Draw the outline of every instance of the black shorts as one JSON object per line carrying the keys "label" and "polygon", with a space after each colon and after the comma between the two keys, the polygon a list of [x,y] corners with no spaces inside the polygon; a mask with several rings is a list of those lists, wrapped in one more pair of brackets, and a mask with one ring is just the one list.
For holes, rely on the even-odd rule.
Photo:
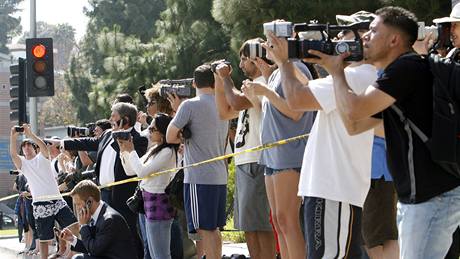
{"label": "black shorts", "polygon": [[396,220],[396,213],[397,195],[392,181],[386,181],[383,179],[373,179],[371,183],[371,187],[366,198],[363,208],[362,223],[362,233],[365,245],[369,248],[372,248],[378,246],[383,245],[385,241],[392,240],[398,240],[398,232]]}
{"label": "black shorts", "polygon": [[50,201],[42,201],[33,203],[33,214],[36,221],[36,225],[38,234],[40,241],[48,241],[53,240],[54,236],[53,228],[56,220],[58,222],[60,227],[63,228],[67,227],[77,222],[76,218],[67,204],[64,200],[52,200]]}

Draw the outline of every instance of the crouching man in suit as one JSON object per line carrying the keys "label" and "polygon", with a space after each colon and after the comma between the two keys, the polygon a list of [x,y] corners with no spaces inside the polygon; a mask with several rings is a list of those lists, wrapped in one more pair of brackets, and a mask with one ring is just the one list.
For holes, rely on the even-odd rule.
{"label": "crouching man in suit", "polygon": [[79,239],[71,233],[69,229],[65,228],[61,233],[61,237],[72,244],[72,250],[83,253],[74,256],[73,259],[86,259],[109,258],[117,259],[132,258],[136,258],[136,251],[131,233],[125,219],[115,210],[101,200],[100,190],[92,181],[84,180],[77,184],[72,191],[71,194],[78,216],[78,220],[81,226],[80,233],[82,239]]}

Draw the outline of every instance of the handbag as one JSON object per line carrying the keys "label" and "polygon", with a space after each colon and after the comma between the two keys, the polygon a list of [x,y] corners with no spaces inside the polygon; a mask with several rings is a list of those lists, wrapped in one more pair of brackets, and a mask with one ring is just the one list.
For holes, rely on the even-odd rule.
{"label": "handbag", "polygon": [[170,200],[171,205],[177,209],[184,210],[183,190],[184,180],[184,172],[182,168],[181,170],[179,170],[171,181],[167,186],[165,189],[165,192],[168,196],[169,202]]}
{"label": "handbag", "polygon": [[132,212],[137,213],[145,214],[144,206],[144,202],[142,194],[142,191],[139,185],[136,188],[134,193],[132,197],[129,198],[126,202],[126,204]]}

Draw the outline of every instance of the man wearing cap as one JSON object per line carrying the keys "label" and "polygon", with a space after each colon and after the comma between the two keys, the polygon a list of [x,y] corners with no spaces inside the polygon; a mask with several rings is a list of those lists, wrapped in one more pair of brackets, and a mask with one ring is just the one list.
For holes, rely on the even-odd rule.
{"label": "man wearing cap", "polygon": [[[285,96],[290,108],[299,111],[318,111],[304,154],[299,184],[299,196],[304,197],[304,222],[306,238],[307,258],[360,258],[362,253],[361,244],[361,217],[362,207],[370,186],[371,158],[373,135],[373,129],[360,132],[345,127],[338,109],[334,94],[334,82],[332,77],[311,80],[301,77],[293,63],[288,60],[287,40],[274,37],[269,37],[274,47],[266,49],[274,59],[281,71]],[[351,62],[345,71],[346,79],[350,84],[353,92],[357,94],[364,92],[368,85],[374,83],[377,77],[377,72],[374,66],[361,62]],[[338,23],[370,22],[375,15],[362,11],[350,16],[338,16]],[[346,31],[342,33],[342,40],[350,40],[355,38],[353,31]],[[376,119],[369,122],[369,126],[377,126],[381,122]],[[350,137],[349,132],[357,135]]]}
{"label": "man wearing cap", "polygon": [[398,195],[397,218],[399,235],[400,259],[444,258],[451,243],[452,235],[460,221],[460,179],[448,173],[432,160],[431,154],[426,145],[407,125],[407,120],[402,119],[397,109],[403,110],[406,117],[431,137],[432,121],[433,112],[432,108],[433,98],[432,92],[433,78],[428,62],[413,51],[413,45],[417,38],[418,27],[416,18],[414,14],[400,7],[387,6],[376,11],[376,17],[370,25],[370,30],[363,37],[364,58],[382,72],[378,79],[361,94],[350,92],[351,83],[347,80],[343,61],[349,53],[337,56],[327,55],[318,51],[308,51],[319,58],[307,60],[322,65],[332,75],[337,106],[346,122],[361,130],[370,129],[368,123],[378,118],[383,118],[385,132],[388,164]]}
{"label": "man wearing cap", "polygon": [[[13,126],[10,135],[10,153],[12,160],[16,167],[27,178],[33,201],[33,212],[40,240],[40,252],[41,258],[48,258],[48,244],[54,237],[53,227],[56,220],[61,227],[67,227],[74,233],[78,233],[78,226],[77,221],[67,203],[63,200],[58,188],[58,186],[51,168],[51,164],[49,158],[49,152],[45,143],[32,132],[29,125],[23,124],[24,134],[31,139],[26,139],[22,142],[21,147],[24,156],[18,155],[16,144],[18,133]],[[41,151],[37,154],[33,146],[35,142]]]}

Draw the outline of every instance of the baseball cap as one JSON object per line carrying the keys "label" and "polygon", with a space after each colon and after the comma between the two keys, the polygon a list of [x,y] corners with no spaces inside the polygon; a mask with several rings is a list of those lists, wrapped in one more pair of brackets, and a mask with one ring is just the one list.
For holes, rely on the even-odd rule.
{"label": "baseball cap", "polygon": [[460,3],[459,3],[455,5],[452,10],[449,17],[438,18],[433,20],[433,23],[439,23],[456,22],[460,22]]}

